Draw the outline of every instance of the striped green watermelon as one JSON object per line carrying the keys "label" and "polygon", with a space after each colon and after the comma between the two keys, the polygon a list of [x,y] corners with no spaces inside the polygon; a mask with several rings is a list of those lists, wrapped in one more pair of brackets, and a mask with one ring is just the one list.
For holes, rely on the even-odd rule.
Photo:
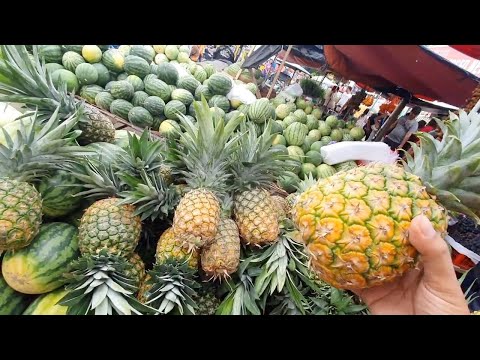
{"label": "striped green watermelon", "polygon": [[157,79],[149,79],[149,80],[145,82],[145,92],[150,95],[153,96],[157,96],[161,98],[162,100],[166,102],[170,100],[171,92],[171,90],[168,84],[167,84],[161,80]]}
{"label": "striped green watermelon", "polygon": [[176,45],[167,45],[165,48],[164,52],[168,59],[171,60],[176,60],[178,56],[179,52],[179,51]]}
{"label": "striped green watermelon", "polygon": [[111,103],[110,110],[111,113],[120,117],[126,120],[128,120],[128,115],[129,111],[133,108],[133,105],[129,102],[125,100],[121,99],[116,99]]}
{"label": "striped green watermelon", "polygon": [[216,71],[215,67],[210,63],[206,62],[207,63],[202,63],[200,64],[204,69],[207,74],[207,79],[211,77]]}
{"label": "striped green watermelon", "polygon": [[103,87],[110,81],[110,73],[108,69],[101,63],[95,63],[91,65],[96,69],[98,76],[98,80],[97,78],[96,84]]}
{"label": "striped green watermelon", "polygon": [[132,104],[135,106],[144,106],[145,101],[149,96],[148,94],[143,91],[136,91],[132,99]]}
{"label": "striped green watermelon", "polygon": [[111,104],[115,99],[114,98],[109,92],[103,91],[99,93],[98,93],[95,98],[95,104],[100,108],[109,111]]}
{"label": "striped green watermelon", "polygon": [[187,75],[180,78],[179,79],[177,83],[177,87],[180,88],[184,89],[189,91],[190,93],[195,94],[196,89],[201,85],[200,82],[191,75]]}
{"label": "striped green watermelon", "polygon": [[78,92],[79,86],[80,86],[77,78],[74,73],[65,69],[61,69],[57,70],[51,74],[51,78],[54,85],[58,90],[62,84],[66,84],[68,93],[69,92]]}
{"label": "striped green watermelon", "polygon": [[191,60],[190,59],[189,55],[183,52],[179,52],[179,53],[176,60],[180,63],[187,63]]}
{"label": "striped green watermelon", "polygon": [[121,80],[114,83],[110,89],[110,92],[115,99],[121,99],[128,100],[132,99],[132,98],[134,94],[134,88],[131,83],[125,80]]}
{"label": "striped green watermelon", "polygon": [[128,119],[131,123],[135,125],[143,128],[147,127],[151,127],[153,123],[153,118],[151,114],[146,109],[142,107],[136,106],[131,109],[128,114]]}
{"label": "striped green watermelon", "polygon": [[129,75],[125,80],[129,82],[133,87],[135,92],[138,91],[143,91],[144,89],[144,84],[141,78],[135,75]]}
{"label": "striped green watermelon", "polygon": [[97,85],[84,85],[80,90],[80,94],[79,92],[80,97],[84,98],[87,102],[91,104],[95,104],[95,101],[96,95],[104,90],[103,88]]}
{"label": "striped green watermelon", "polygon": [[196,102],[197,106],[201,106],[202,102],[200,101],[194,101],[189,107],[188,111],[189,115],[194,116],[192,117],[196,117],[195,108],[194,104],[195,104]]}
{"label": "striped green watermelon", "polygon": [[230,103],[228,99],[225,96],[221,95],[215,95],[208,101],[208,105],[211,107],[218,107],[224,111],[224,112],[228,112],[228,111],[230,108]]}
{"label": "striped green watermelon", "polygon": [[281,134],[283,131],[283,126],[282,121],[278,120],[276,121],[272,121],[272,125],[271,132],[272,134],[275,133]]}
{"label": "striped green watermelon", "polygon": [[90,85],[96,83],[98,79],[98,73],[96,69],[92,64],[86,63],[82,63],[77,66],[75,70],[75,74],[81,86],[82,85]]}
{"label": "striped green watermelon", "polygon": [[47,72],[48,73],[52,74],[57,70],[65,69],[63,65],[56,63],[47,63],[49,64],[45,64],[45,68]]}
{"label": "striped green watermelon", "polygon": [[294,145],[298,146],[302,145],[306,136],[308,132],[308,127],[304,124],[297,122],[295,122],[287,127],[283,134],[286,140],[289,145]]}
{"label": "striped green watermelon", "polygon": [[0,315],[18,315],[22,314],[32,300],[31,296],[18,292],[11,288],[6,282],[0,272]]}
{"label": "striped green watermelon", "polygon": [[55,222],[42,225],[38,234],[28,247],[6,252],[2,262],[2,273],[7,284],[17,291],[27,294],[41,294],[49,292],[56,289],[62,285],[65,281],[63,274],[68,271],[68,267],[79,255],[78,240],[77,236],[79,231],[73,226],[65,223]]}
{"label": "striped green watermelon", "polygon": [[257,123],[263,123],[267,120],[273,117],[272,115],[274,111],[273,108],[268,99],[264,98],[256,99],[254,103],[250,105],[248,112],[249,119]]}
{"label": "striped green watermelon", "polygon": [[156,64],[160,64],[164,62],[168,62],[169,60],[165,54],[161,53],[160,53],[156,55],[154,61]]}
{"label": "striped green watermelon", "polygon": [[110,90],[113,85],[116,81],[112,81],[108,82],[105,86],[105,90],[108,91]]}
{"label": "striped green watermelon", "polygon": [[121,72],[123,73],[118,74],[116,78],[117,81],[126,80],[126,79],[129,75],[125,72]]}
{"label": "striped green watermelon", "polygon": [[203,68],[200,66],[196,66],[195,70],[193,74],[196,79],[201,83],[203,83],[207,78],[207,73],[204,68]]}
{"label": "striped green watermelon", "polygon": [[211,107],[210,110],[211,111],[214,118],[225,118],[225,113],[222,108],[216,107]]}
{"label": "striped green watermelon", "polygon": [[39,56],[44,59],[46,63],[61,63],[62,61],[63,53],[60,45],[40,45],[39,48]]}
{"label": "striped green watermelon", "polygon": [[318,121],[314,115],[307,115],[307,120],[306,124],[309,129],[309,130],[318,129]]}
{"label": "striped green watermelon", "polygon": [[152,129],[158,130],[162,122],[166,119],[164,115],[160,115],[162,116],[154,116],[153,118],[153,122]]}
{"label": "striped green watermelon", "polygon": [[330,137],[331,137],[333,141],[337,141],[337,142],[342,140],[343,136],[343,132],[339,129],[335,129],[331,131]]}
{"label": "striped green watermelon", "polygon": [[123,54],[117,49],[110,49],[103,53],[102,60],[102,62],[109,70],[114,72],[117,73],[124,71],[125,58]]}
{"label": "striped green watermelon", "polygon": [[53,176],[43,179],[38,186],[38,190],[42,197],[42,211],[46,216],[54,218],[64,216],[76,209],[79,205],[81,201],[81,197],[73,197],[83,189],[80,187],[69,186],[77,183],[75,178],[64,171],[57,171]]}
{"label": "striped green watermelon", "polygon": [[172,100],[166,104],[164,109],[164,113],[167,118],[170,119],[177,120],[180,118],[179,113],[185,115],[186,113],[186,106],[180,101],[176,100]]}
{"label": "striped green watermelon", "polygon": [[65,68],[66,69],[72,72],[75,72],[76,67],[81,64],[86,62],[85,61],[84,59],[79,53],[71,51],[67,51],[69,52],[64,53],[62,59],[62,63]]}
{"label": "striped green watermelon", "polygon": [[66,315],[69,307],[57,304],[68,292],[62,288],[61,288],[51,292],[43,295],[37,298],[23,313],[23,315]]}
{"label": "striped green watermelon", "polygon": [[219,74],[214,74],[209,78],[208,87],[212,94],[217,95],[227,95],[230,91],[232,87],[232,82],[230,78],[224,74],[218,73]]}
{"label": "striped green watermelon", "polygon": [[318,179],[327,178],[334,175],[337,171],[336,170],[334,167],[326,164],[322,164],[318,166],[317,166],[316,170],[317,176]]}
{"label": "striped green watermelon", "polygon": [[257,85],[253,83],[248,83],[247,82],[246,87],[253,95],[256,95],[256,93],[258,89]]}
{"label": "striped green watermelon", "polygon": [[158,70],[158,65],[154,63],[151,63],[150,66],[150,73],[157,74]]}
{"label": "striped green watermelon", "polygon": [[165,62],[157,65],[158,69],[156,73],[159,79],[165,82],[166,84],[171,85],[176,85],[177,81],[178,81],[179,75],[177,70],[174,65],[173,65],[169,63]]}
{"label": "striped green watermelon", "polygon": [[124,66],[125,72],[129,74],[130,75],[136,75],[142,79],[149,74],[150,74],[150,67],[148,62],[144,59],[138,56],[132,55],[130,55],[125,58],[125,62]]}
{"label": "striped green watermelon", "polygon": [[84,45],[61,45],[62,51],[65,52],[72,51],[81,54],[82,50],[82,49]]}
{"label": "striped green watermelon", "polygon": [[158,78],[156,74],[153,73],[148,75],[143,79],[144,84],[153,79],[157,79],[158,81]]}
{"label": "striped green watermelon", "polygon": [[308,123],[307,122],[307,116],[305,112],[301,109],[298,109],[294,111],[293,115],[297,117],[298,121],[304,124]]}
{"label": "striped green watermelon", "polygon": [[132,55],[137,56],[143,59],[149,63],[151,63],[153,60],[155,56],[155,50],[149,45],[132,45],[129,52],[129,55]]}
{"label": "striped green watermelon", "polygon": [[181,129],[179,125],[176,121],[168,119],[163,121],[160,125],[159,130],[158,130],[160,134],[168,138],[177,139],[179,138],[179,133]]}
{"label": "striped green watermelon", "polygon": [[225,70],[226,73],[233,77],[235,77],[237,74],[241,69],[241,64],[239,63],[234,63],[230,65],[229,65]]}
{"label": "striped green watermelon", "polygon": [[185,104],[185,106],[189,106],[194,100],[194,98],[192,94],[187,90],[183,89],[176,89],[172,91],[171,95],[171,99],[174,100],[178,100]]}
{"label": "striped green watermelon", "polygon": [[156,96],[151,96],[147,97],[143,104],[143,107],[147,110],[154,116],[158,116],[163,115],[165,106],[165,103],[160,97]]}
{"label": "striped green watermelon", "polygon": [[286,117],[285,117],[283,121],[283,126],[285,130],[289,125],[290,125],[296,122],[299,122],[297,121],[298,119],[292,114],[291,114]]}
{"label": "striped green watermelon", "polygon": [[208,88],[208,86],[204,85],[199,85],[195,91],[195,100],[200,101],[201,99],[202,94],[208,102],[213,96],[213,95]]}
{"label": "striped green watermelon", "polygon": [[[288,154],[292,159],[297,161],[301,163],[304,161],[304,152],[299,146],[293,145],[291,145],[287,147]],[[297,123],[294,124],[298,124],[302,125],[303,124]]]}

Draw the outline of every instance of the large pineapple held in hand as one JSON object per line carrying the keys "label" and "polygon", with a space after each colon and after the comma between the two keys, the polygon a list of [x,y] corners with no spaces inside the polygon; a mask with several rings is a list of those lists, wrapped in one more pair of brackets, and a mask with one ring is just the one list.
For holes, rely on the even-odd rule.
{"label": "large pineapple held in hand", "polygon": [[444,234],[447,228],[447,210],[462,212],[478,218],[474,213],[480,210],[478,179],[480,172],[480,115],[462,113],[459,120],[452,120],[444,129],[444,138],[441,143],[427,134],[419,134],[421,148],[413,143],[414,157],[408,156],[405,169],[397,165],[375,164],[338,173],[329,178],[323,179],[299,196],[293,210],[293,219],[308,250],[312,268],[323,280],[339,288],[352,289],[368,288],[396,279],[416,264],[417,250],[408,242],[408,231],[412,218],[422,213],[429,218],[437,232]]}

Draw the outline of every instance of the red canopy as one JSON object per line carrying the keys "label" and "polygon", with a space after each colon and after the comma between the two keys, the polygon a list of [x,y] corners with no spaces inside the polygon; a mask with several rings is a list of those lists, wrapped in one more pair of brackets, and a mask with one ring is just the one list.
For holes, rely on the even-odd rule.
{"label": "red canopy", "polygon": [[478,59],[480,60],[480,45],[451,45],[449,46],[473,58]]}
{"label": "red canopy", "polygon": [[385,89],[399,87],[408,91],[413,94],[419,94],[420,97],[434,99],[457,106],[463,107],[465,103],[472,95],[480,80],[473,75],[451,63],[423,47],[418,45],[324,45],[324,52],[329,68],[347,78],[378,89]]}

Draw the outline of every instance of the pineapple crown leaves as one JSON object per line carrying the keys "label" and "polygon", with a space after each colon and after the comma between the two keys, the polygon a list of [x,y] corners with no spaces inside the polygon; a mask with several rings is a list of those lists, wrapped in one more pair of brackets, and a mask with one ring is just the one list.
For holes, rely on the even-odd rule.
{"label": "pineapple crown leaves", "polygon": [[355,297],[351,295],[346,291],[338,289],[324,282],[318,281],[318,286],[315,292],[309,298],[309,313],[312,315],[364,315],[368,313],[367,306],[363,304],[359,304],[355,301]]}
{"label": "pineapple crown leaves", "polygon": [[131,204],[135,206],[135,210],[134,215],[140,215],[142,221],[149,218],[152,222],[157,219],[166,220],[179,202],[179,195],[173,185],[166,185],[161,176],[156,173],[147,173],[144,169],[140,173],[141,180],[126,174],[120,176],[123,182],[129,186],[129,189],[124,191],[118,195],[124,199],[118,204]]}
{"label": "pineapple crown leaves", "polygon": [[268,122],[264,129],[263,133],[259,136],[254,124],[250,123],[247,125],[242,124],[240,131],[241,135],[239,145],[234,153],[231,163],[230,170],[233,175],[235,189],[248,189],[256,187],[264,187],[275,181],[284,171],[285,164],[284,157],[281,150],[272,146],[275,135],[271,133],[272,122]]}
{"label": "pineapple crown leaves", "polygon": [[196,291],[200,286],[195,279],[195,270],[190,268],[186,263],[181,263],[173,259],[168,259],[159,264],[155,264],[153,269],[149,271],[150,278],[146,283],[149,288],[145,293],[146,300],[145,305],[155,308],[159,314],[167,314],[173,312],[177,312],[181,315],[185,314],[194,315],[195,313],[196,304],[193,299],[197,293]]}
{"label": "pineapple crown leaves", "polygon": [[300,181],[297,185],[294,185],[298,193],[302,193],[304,192],[313,186],[317,184],[317,180],[315,179],[311,173],[307,173],[309,174],[306,174],[304,179]]}
{"label": "pineapple crown leaves", "polygon": [[185,116],[180,116],[180,121],[186,132],[178,131],[183,147],[176,150],[179,157],[187,167],[188,171],[180,170],[179,173],[183,175],[188,184],[193,188],[207,187],[216,190],[224,191],[225,185],[230,175],[227,171],[228,163],[230,156],[235,149],[239,139],[239,135],[233,133],[238,126],[246,118],[242,113],[234,117],[225,125],[223,118],[214,119],[207,102],[203,96],[201,104],[195,103],[194,105],[197,116],[197,121],[195,124]]}
{"label": "pineapple crown leaves", "polygon": [[309,312],[310,306],[308,296],[311,291],[310,287],[305,287],[302,282],[296,279],[295,286],[298,291],[302,296],[306,300],[301,300],[302,306],[298,307],[298,300],[293,298],[293,293],[284,288],[282,292],[274,295],[268,299],[267,305],[274,308],[268,313],[271,315],[304,315]]}
{"label": "pineapple crown leaves", "polygon": [[78,157],[90,154],[90,151],[75,145],[75,139],[79,136],[80,132],[72,129],[76,124],[78,119],[76,115],[71,116],[61,123],[59,123],[58,114],[58,107],[46,123],[40,126],[41,121],[35,114],[31,119],[31,123],[26,123],[27,119],[22,119],[24,126],[19,127],[15,140],[2,128],[6,144],[0,144],[0,173],[8,177],[26,181],[33,180],[46,174],[50,171],[60,168],[62,163],[74,161]]}
{"label": "pineapple crown leaves", "polygon": [[60,305],[68,306],[68,314],[76,315],[79,314],[111,315],[115,314],[122,315],[127,315],[147,313],[151,313],[155,310],[138,302],[134,295],[137,290],[135,283],[136,281],[126,275],[126,271],[134,266],[128,263],[124,258],[112,255],[103,250],[97,255],[83,256],[77,260],[72,264],[69,272],[65,274],[68,284],[65,289],[70,292],[59,301]]}
{"label": "pineapple crown leaves", "polygon": [[251,271],[246,271],[246,266],[241,265],[238,274],[239,279],[236,283],[230,284],[231,290],[218,307],[217,310],[216,315],[261,315],[261,309],[257,303],[259,298],[254,288],[253,276]]}

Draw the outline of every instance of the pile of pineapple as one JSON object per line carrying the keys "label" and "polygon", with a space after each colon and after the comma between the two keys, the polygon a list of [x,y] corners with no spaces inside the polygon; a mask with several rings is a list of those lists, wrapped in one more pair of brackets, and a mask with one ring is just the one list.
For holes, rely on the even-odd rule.
{"label": "pile of pineapple", "polygon": [[[2,46],[2,52],[12,55],[0,62],[0,101],[25,104],[25,116],[32,122],[15,136],[7,136],[0,149],[0,251],[26,248],[33,243],[42,223],[53,221],[67,222],[78,227],[79,258],[65,270],[65,295],[57,302],[71,314],[364,314],[367,309],[345,289],[355,289],[378,285],[393,280],[415,265],[417,255],[406,238],[410,220],[419,213],[427,214],[440,232],[446,229],[446,209],[475,216],[479,209],[476,192],[479,163],[480,117],[464,114],[444,127],[444,140],[440,143],[427,134],[421,135],[422,147],[413,145],[414,155],[403,165],[375,165],[342,170],[330,177],[316,181],[308,174],[289,198],[275,184],[293,164],[274,143],[273,120],[260,129],[239,112],[227,122],[212,113],[205,99],[195,105],[196,121],[182,115],[176,137],[154,140],[147,129],[141,136],[130,135],[121,147],[99,129],[98,122],[108,121],[92,107],[75,99],[62,88],[56,90],[36,54],[32,60],[23,46]],[[40,184],[61,178],[60,190],[54,200],[41,190],[56,188]]]}

